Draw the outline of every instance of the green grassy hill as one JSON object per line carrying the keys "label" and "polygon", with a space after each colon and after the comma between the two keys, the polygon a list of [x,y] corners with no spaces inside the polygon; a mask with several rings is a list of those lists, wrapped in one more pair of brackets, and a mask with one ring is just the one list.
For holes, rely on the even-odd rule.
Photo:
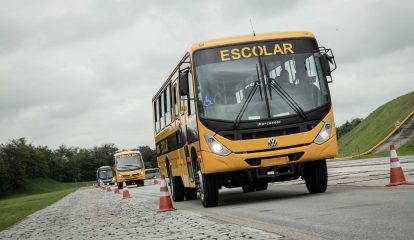
{"label": "green grassy hill", "polygon": [[24,187],[7,196],[0,198],[0,231],[19,221],[29,215],[59,200],[65,196],[81,187],[93,184],[95,182],[67,183],[63,183],[48,179],[39,178],[37,179],[29,179]]}
{"label": "green grassy hill", "polygon": [[339,139],[339,153],[340,157],[357,155],[368,150],[384,138],[395,128],[395,124],[397,121],[401,121],[411,113],[414,109],[414,90],[413,92],[403,95],[381,106],[374,111],[352,130]]}

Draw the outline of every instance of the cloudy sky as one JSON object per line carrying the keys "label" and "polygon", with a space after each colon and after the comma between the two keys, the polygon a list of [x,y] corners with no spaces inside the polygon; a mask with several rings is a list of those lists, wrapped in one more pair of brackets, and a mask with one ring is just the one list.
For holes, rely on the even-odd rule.
{"label": "cloudy sky", "polygon": [[132,1],[123,0],[35,1],[12,1],[0,0],[0,143],[4,143],[11,139],[25,137],[35,145],[46,145],[55,148],[62,144],[70,146],[90,147],[106,143],[114,143],[120,148],[130,148],[142,145],[153,145],[151,98],[192,43],[203,40],[251,33],[250,17],[257,33],[267,32],[305,30],[316,34],[319,44],[333,49],[339,68],[333,73],[334,83],[330,85],[337,126],[354,117],[363,117],[382,104],[398,96],[414,90],[414,34],[412,30],[414,22],[414,1],[241,1]]}

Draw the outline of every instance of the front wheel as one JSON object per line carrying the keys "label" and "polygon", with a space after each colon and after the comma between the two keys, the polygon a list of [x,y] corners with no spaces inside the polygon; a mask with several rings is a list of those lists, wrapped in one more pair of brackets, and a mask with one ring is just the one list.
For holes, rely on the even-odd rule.
{"label": "front wheel", "polygon": [[197,173],[200,180],[200,198],[204,207],[206,208],[211,207],[218,206],[218,192],[219,194],[218,188],[217,179],[215,175],[213,174],[202,174],[200,170]]}
{"label": "front wheel", "polygon": [[118,182],[117,185],[118,185],[118,189],[121,190],[123,189],[123,183],[122,182]]}
{"label": "front wheel", "polygon": [[327,169],[326,160],[317,160],[319,161],[315,161],[307,162],[302,164],[302,168],[303,174],[307,188],[310,193],[321,193],[326,191],[327,187],[328,178],[327,173]]}
{"label": "front wheel", "polygon": [[137,187],[144,186],[144,180],[141,180],[139,181],[136,182]]}
{"label": "front wheel", "polygon": [[252,192],[255,191],[255,185],[252,183],[247,183],[243,185],[242,184],[242,189],[244,193]]}

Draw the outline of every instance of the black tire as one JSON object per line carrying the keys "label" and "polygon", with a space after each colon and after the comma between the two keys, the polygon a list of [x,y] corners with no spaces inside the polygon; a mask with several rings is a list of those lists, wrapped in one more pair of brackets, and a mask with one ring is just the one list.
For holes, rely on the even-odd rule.
{"label": "black tire", "polygon": [[170,189],[171,197],[174,202],[179,202],[184,200],[184,187],[182,182],[181,177],[176,177],[172,176],[172,173],[170,167],[168,167],[168,173],[170,185]]}
{"label": "black tire", "polygon": [[195,188],[185,188],[184,191],[185,199],[188,200],[193,200],[197,199],[197,189]]}
{"label": "black tire", "polygon": [[144,186],[144,182],[146,181],[142,180],[141,181],[141,186],[143,187]]}
{"label": "black tire", "polygon": [[303,164],[302,163],[302,168],[303,174],[307,188],[310,193],[321,193],[326,191],[328,182],[327,169],[326,160],[319,160],[317,161],[308,162]]}
{"label": "black tire", "polygon": [[214,174],[210,174],[206,175],[205,174],[201,174],[202,182],[201,181],[202,187],[200,187],[200,198],[202,202],[202,203],[205,208],[218,206],[219,192],[217,178]]}
{"label": "black tire", "polygon": [[256,191],[262,191],[267,190],[268,186],[268,182],[257,182],[256,181],[255,186]]}
{"label": "black tire", "polygon": [[255,185],[251,183],[247,183],[247,184],[242,185],[243,192],[246,193],[255,191]]}
{"label": "black tire", "polygon": [[122,182],[118,182],[117,185],[118,185],[118,189],[121,190],[123,189],[123,183]]}

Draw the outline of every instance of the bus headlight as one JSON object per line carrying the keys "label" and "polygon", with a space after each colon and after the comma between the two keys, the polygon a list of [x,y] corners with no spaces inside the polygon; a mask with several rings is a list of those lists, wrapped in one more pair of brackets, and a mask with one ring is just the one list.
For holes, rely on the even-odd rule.
{"label": "bus headlight", "polygon": [[331,136],[332,128],[332,121],[330,120],[328,120],[324,125],[323,127],[314,141],[314,143],[318,144],[322,144],[328,140]]}
{"label": "bus headlight", "polygon": [[204,135],[205,139],[211,151],[216,154],[223,156],[226,156],[230,154],[232,152],[229,150],[223,145],[213,137],[207,134]]}

